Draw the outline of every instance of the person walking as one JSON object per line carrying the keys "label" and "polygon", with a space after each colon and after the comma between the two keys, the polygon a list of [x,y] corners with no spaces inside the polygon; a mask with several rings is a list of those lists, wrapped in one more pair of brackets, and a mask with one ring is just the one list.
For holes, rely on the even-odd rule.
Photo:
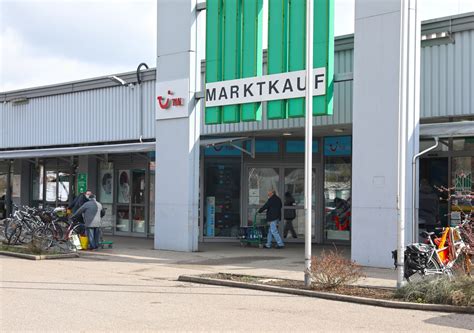
{"label": "person walking", "polygon": [[266,203],[257,211],[260,213],[266,211],[266,220],[268,225],[269,223],[269,228],[266,245],[264,247],[268,249],[272,247],[272,237],[274,237],[277,244],[277,249],[281,249],[284,248],[284,244],[279,234],[278,229],[278,224],[281,219],[281,215],[282,203],[281,199],[277,196],[275,190],[268,191],[268,199]]}
{"label": "person walking", "polygon": [[[283,238],[287,238],[289,230],[291,233],[292,237],[296,239],[297,238],[297,234],[295,230],[293,225],[293,221],[296,217],[296,210],[287,208],[284,211],[285,226],[284,229]],[[294,206],[295,202],[295,200],[291,194],[292,193],[286,191],[284,201],[285,199],[285,206]]]}
{"label": "person walking", "polygon": [[77,218],[78,216],[82,216],[85,224],[86,232],[89,242],[89,250],[96,250],[99,246],[100,234],[101,218],[103,215],[103,209],[101,204],[96,201],[95,195],[91,194],[89,196],[89,200],[82,205],[71,218]]}

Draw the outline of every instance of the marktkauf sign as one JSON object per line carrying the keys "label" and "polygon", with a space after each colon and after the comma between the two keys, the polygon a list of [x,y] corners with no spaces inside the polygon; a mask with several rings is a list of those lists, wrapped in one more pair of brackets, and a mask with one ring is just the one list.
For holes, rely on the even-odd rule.
{"label": "marktkauf sign", "polygon": [[[258,102],[304,97],[306,89],[306,70],[297,71],[240,79],[216,82],[206,84],[206,107],[213,107]],[[313,83],[313,96],[326,95],[326,68],[317,68],[312,71],[314,76]]]}

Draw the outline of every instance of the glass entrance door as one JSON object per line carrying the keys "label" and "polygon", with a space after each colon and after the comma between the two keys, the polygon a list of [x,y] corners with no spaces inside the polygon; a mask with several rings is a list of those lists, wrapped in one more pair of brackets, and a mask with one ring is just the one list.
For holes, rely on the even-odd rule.
{"label": "glass entrance door", "polygon": [[[247,184],[248,188],[247,193],[247,212],[247,219],[243,225],[251,225],[257,211],[260,208],[264,205],[268,198],[267,194],[269,190],[275,190],[277,194],[281,199],[283,204],[282,215],[282,220],[279,226],[279,230],[282,237],[287,236],[285,241],[292,241],[293,239],[303,241],[305,232],[304,189],[304,168],[299,166],[291,167],[282,166],[274,167],[247,167]],[[317,199],[316,195],[317,181],[316,169],[313,169],[313,183],[312,187],[313,195],[312,202],[313,206],[312,233],[314,238],[316,234],[316,219],[317,215],[316,206]],[[257,223],[265,223],[265,214],[257,214]]]}
{"label": "glass entrance door", "polygon": [[[252,225],[257,210],[264,205],[268,198],[268,191],[275,190],[278,196],[281,197],[280,184],[280,168],[254,167],[250,167],[248,170],[248,186],[247,225]],[[257,214],[258,223],[262,223],[264,220],[264,214]]]}
{"label": "glass entrance door", "polygon": [[[299,238],[303,241],[305,232],[304,190],[304,168],[296,167],[284,168],[284,194],[282,200],[284,205],[283,220],[284,220],[281,226],[282,236],[287,239],[295,239]],[[313,169],[312,182],[312,236],[315,237],[316,215],[316,185],[317,181],[315,169]]]}

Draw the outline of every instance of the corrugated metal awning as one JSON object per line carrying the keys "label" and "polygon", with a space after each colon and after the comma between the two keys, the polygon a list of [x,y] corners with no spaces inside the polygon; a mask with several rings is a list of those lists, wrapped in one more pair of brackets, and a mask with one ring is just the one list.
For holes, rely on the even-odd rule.
{"label": "corrugated metal awning", "polygon": [[19,150],[0,151],[0,160],[30,158],[62,157],[67,156],[94,155],[120,153],[137,153],[155,151],[155,142],[145,142],[143,143],[132,143],[120,144],[102,145],[88,146],[74,147],[52,148],[39,149]]}
{"label": "corrugated metal awning", "polygon": [[420,138],[431,138],[436,137],[440,138],[459,137],[465,137],[474,136],[474,121],[463,121],[461,122],[440,123],[434,124],[424,124],[420,125]]}

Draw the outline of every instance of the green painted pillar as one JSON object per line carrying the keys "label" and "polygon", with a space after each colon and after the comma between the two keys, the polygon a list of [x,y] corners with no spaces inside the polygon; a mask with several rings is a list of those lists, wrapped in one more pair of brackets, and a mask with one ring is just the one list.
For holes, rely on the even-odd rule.
{"label": "green painted pillar", "polygon": [[[306,0],[290,0],[289,5],[289,31],[288,54],[288,72],[303,70],[306,68]],[[303,117],[305,113],[305,98],[296,98],[288,100],[288,117]]]}
{"label": "green painted pillar", "polygon": [[[223,4],[222,0],[207,0],[206,7],[206,78],[206,83],[222,81],[222,41],[223,19]],[[220,124],[222,121],[222,107],[205,108],[205,124]]]}
{"label": "green painted pillar", "polygon": [[[253,77],[262,75],[263,54],[262,45],[262,27],[263,5],[263,0],[243,0],[242,5],[242,78]],[[261,103],[249,103],[241,105],[241,121],[254,121],[261,120],[262,112],[262,107]]]}
{"label": "green painted pillar", "polygon": [[[268,58],[267,62],[268,70],[268,74],[273,74],[287,72],[288,67],[287,62],[288,42],[287,44],[288,24],[288,10],[289,0],[269,0],[268,41]],[[284,119],[287,115],[287,104],[286,100],[279,100],[277,101],[271,101],[267,103],[267,119]]]}
{"label": "green painted pillar", "polygon": [[314,49],[313,58],[314,68],[326,67],[326,95],[322,96],[315,96],[313,99],[313,115],[333,115],[333,96],[334,84],[333,80],[334,76],[334,0],[314,0]]}
{"label": "green painted pillar", "polygon": [[[241,17],[241,0],[224,0],[224,30],[223,53],[223,80],[230,80],[240,78],[241,68]],[[223,123],[234,123],[240,121],[240,105],[223,106]]]}

